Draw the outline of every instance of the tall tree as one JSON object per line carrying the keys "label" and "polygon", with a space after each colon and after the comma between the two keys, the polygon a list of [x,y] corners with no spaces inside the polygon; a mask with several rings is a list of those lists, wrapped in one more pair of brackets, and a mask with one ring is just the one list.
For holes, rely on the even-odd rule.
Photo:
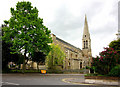
{"label": "tall tree", "polygon": [[52,40],[50,36],[50,31],[47,27],[43,25],[43,18],[42,20],[39,16],[38,18],[38,9],[35,7],[31,6],[31,4],[32,3],[28,2],[22,1],[24,2],[18,2],[16,6],[16,9],[12,8],[10,9],[11,11],[11,17],[8,21],[4,21],[5,25],[7,25],[8,26],[3,28],[4,33],[3,34],[3,41],[4,39],[7,43],[8,42],[12,43],[13,46],[11,47],[12,53],[18,53],[20,54],[23,50],[24,52],[23,69],[23,74],[25,70],[25,66],[26,54],[33,54],[31,53],[35,51],[34,50],[38,52],[44,52],[42,53],[47,54],[50,50],[50,46],[47,44],[52,42]]}

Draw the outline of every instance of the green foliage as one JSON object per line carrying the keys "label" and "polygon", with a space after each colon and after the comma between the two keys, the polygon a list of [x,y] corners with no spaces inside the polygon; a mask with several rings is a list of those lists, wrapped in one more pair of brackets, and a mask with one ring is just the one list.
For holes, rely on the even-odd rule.
{"label": "green foliage", "polygon": [[11,50],[10,51],[11,44],[9,43],[4,42],[6,41],[2,41],[2,70],[6,72],[6,70],[10,70],[8,68],[8,62],[13,62],[17,64],[21,64],[23,62],[19,61],[21,60],[21,57],[22,55],[15,53],[17,54],[10,54]]}
{"label": "green foliage", "polygon": [[90,67],[88,66],[86,66],[86,69],[90,69]]}
{"label": "green foliage", "polygon": [[63,61],[65,57],[65,53],[61,50],[59,46],[57,45],[52,44],[51,46],[52,50],[51,50],[46,58],[46,62],[48,66],[48,68],[52,68],[54,66],[58,66],[56,65],[63,66]]}
{"label": "green foliage", "polygon": [[93,58],[92,66],[96,67],[95,68],[95,71],[100,74],[108,74],[112,68],[118,64],[120,64],[120,57],[119,53],[112,48],[104,48],[104,52],[103,50],[100,54],[100,57],[97,56],[96,58]]}
{"label": "green foliage", "polygon": [[[13,50],[17,52],[17,53],[21,53],[19,52],[23,49],[26,49],[27,53],[31,53],[32,51],[32,50],[38,49],[38,51],[42,50],[44,53],[48,53],[49,51],[49,47],[51,47],[47,44],[50,43],[51,43],[52,39],[51,41],[50,34],[50,30],[43,25],[43,19],[39,18],[38,15],[38,11],[36,7],[34,8],[32,7],[30,2],[24,2],[26,1],[21,2],[18,2],[16,6],[16,8],[17,9],[11,8],[11,15],[12,15],[10,19],[11,20],[5,21],[5,25],[7,25],[7,27],[4,27],[3,30],[4,31],[3,36],[3,40],[7,41],[5,42],[10,42],[14,45],[10,48]],[[36,48],[37,46],[37,49]]]}
{"label": "green foliage", "polygon": [[109,45],[109,47],[113,48],[115,50],[120,54],[120,39],[112,41]]}
{"label": "green foliage", "polygon": [[[32,69],[30,70],[25,70],[25,73],[40,73],[40,71]],[[16,69],[18,70],[14,69],[12,71],[11,69],[9,73],[22,73],[22,70],[20,70]]]}
{"label": "green foliage", "polygon": [[10,50],[10,47],[13,45],[9,43],[6,43],[3,39],[2,44],[2,71],[5,72],[10,72],[10,70],[8,66],[9,61],[10,62],[13,62],[18,65],[23,63],[23,60],[24,56],[20,54],[14,53],[16,54],[13,54],[9,53],[13,51]]}
{"label": "green foliage", "polygon": [[87,74],[84,76],[98,76],[98,74],[97,73],[93,73],[91,74]]}
{"label": "green foliage", "polygon": [[51,32],[47,27],[43,25],[43,18],[42,20],[39,16],[38,18],[38,9],[35,7],[31,6],[31,3],[29,2],[22,1],[24,2],[18,2],[16,6],[16,9],[12,8],[10,9],[11,11],[11,17],[8,21],[6,20],[4,21],[5,25],[6,26],[2,28],[3,32],[3,36],[2,39],[5,40],[6,43],[8,43],[8,42],[12,44],[11,48],[12,52],[10,52],[14,54],[16,53],[21,54],[21,51],[25,50],[24,51],[24,55],[23,66],[24,68],[22,69],[25,69],[25,61],[27,58],[26,59],[26,54],[34,54],[32,53],[36,51],[38,52],[42,52],[47,55],[48,54],[50,50],[50,46],[47,44],[52,42],[52,37],[51,39],[50,32]]}
{"label": "green foliage", "polygon": [[118,65],[113,68],[112,69],[109,73],[109,76],[113,76],[120,77],[120,65]]}

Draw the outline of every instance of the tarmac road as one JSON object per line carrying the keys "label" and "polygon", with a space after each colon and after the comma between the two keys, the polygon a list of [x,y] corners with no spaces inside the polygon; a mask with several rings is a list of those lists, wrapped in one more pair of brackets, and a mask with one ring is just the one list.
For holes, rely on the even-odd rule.
{"label": "tarmac road", "polygon": [[67,78],[81,78],[82,81],[84,81],[84,75],[82,74],[75,74],[77,75],[71,74],[3,74],[2,77],[2,85],[74,85],[71,83],[67,83],[62,81],[62,79]]}
{"label": "tarmac road", "polygon": [[[3,87],[6,85],[16,85],[14,86],[21,85],[75,85],[73,86],[77,85],[81,86],[80,85],[85,87],[102,87],[100,86],[94,86],[90,85],[90,86],[88,84],[84,86],[84,84],[74,84],[71,82],[72,83],[68,83],[64,81],[63,81],[66,77],[67,79],[70,78],[79,78],[80,83],[81,82],[84,82],[85,81],[84,76],[84,74],[37,74],[33,73],[35,74],[3,74],[2,77],[2,83]],[[109,86],[102,86],[105,87],[111,87]]]}

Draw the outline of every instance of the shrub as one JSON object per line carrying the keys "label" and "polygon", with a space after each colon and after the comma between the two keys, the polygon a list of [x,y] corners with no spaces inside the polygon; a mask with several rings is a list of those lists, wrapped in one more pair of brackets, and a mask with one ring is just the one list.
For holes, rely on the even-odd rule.
{"label": "shrub", "polygon": [[86,66],[86,69],[90,69],[90,67],[88,66]]}
{"label": "shrub", "polygon": [[99,56],[100,54],[100,56],[95,57],[97,58],[93,58],[92,64],[92,68],[94,66],[95,67],[95,71],[100,74],[105,75],[106,75],[110,72],[112,68],[116,66],[118,64],[120,64],[119,62],[120,60],[120,54],[112,48],[104,48],[104,51],[100,52]]}
{"label": "shrub", "polygon": [[120,77],[120,65],[118,65],[113,68],[112,69],[109,73],[108,75],[111,76],[115,76]]}

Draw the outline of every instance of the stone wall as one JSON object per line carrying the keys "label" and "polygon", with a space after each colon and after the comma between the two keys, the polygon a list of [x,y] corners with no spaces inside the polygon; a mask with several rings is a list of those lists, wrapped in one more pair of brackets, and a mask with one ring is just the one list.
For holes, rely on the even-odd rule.
{"label": "stone wall", "polygon": [[68,43],[57,37],[53,34],[50,36],[52,36],[53,42],[55,45],[59,45],[62,50],[63,50],[66,55],[65,59],[64,60],[64,66],[63,64],[64,67],[62,68],[67,69],[80,69],[80,62],[82,62],[83,58],[83,54],[81,50],[81,49],[78,48]]}

